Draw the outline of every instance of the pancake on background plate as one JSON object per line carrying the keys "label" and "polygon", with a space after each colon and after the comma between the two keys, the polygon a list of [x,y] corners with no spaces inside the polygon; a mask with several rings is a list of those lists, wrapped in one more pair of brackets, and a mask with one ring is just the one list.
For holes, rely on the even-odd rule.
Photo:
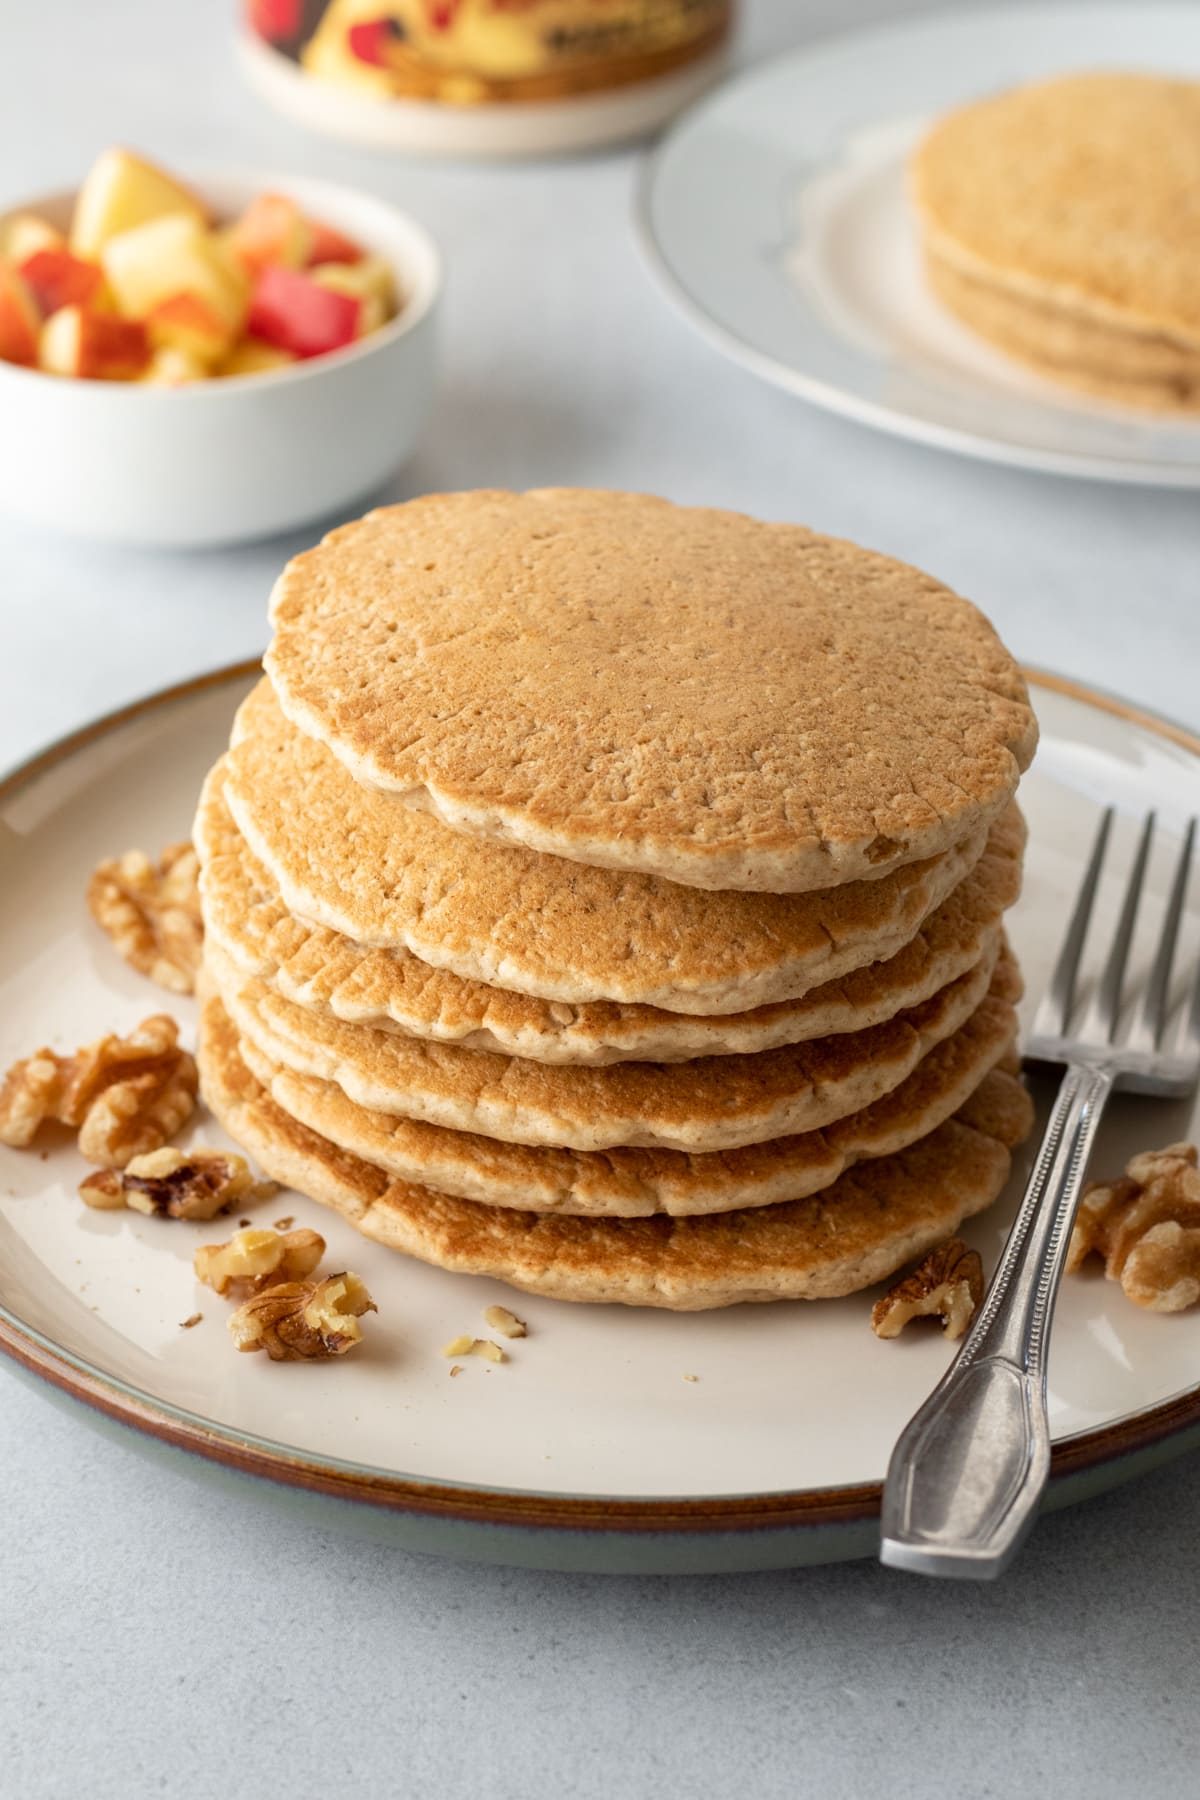
{"label": "pancake on background plate", "polygon": [[1133,406],[1164,411],[1200,409],[1200,83],[1145,74],[1109,72],[1072,75],[1018,88],[969,104],[939,121],[920,144],[912,161],[912,192],[930,284],[937,297],[962,323],[1026,365],[1055,381]]}

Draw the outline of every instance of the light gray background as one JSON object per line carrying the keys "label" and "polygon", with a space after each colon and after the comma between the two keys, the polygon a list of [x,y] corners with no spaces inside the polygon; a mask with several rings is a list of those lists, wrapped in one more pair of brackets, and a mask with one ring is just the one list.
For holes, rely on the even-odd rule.
{"label": "light gray background", "polygon": [[[130,1800],[150,1795],[248,1797],[288,1792],[508,1797],[646,1795],[1011,1796],[1048,1784],[1063,1797],[1194,1792],[1200,1736],[1199,1458],[1040,1526],[1018,1569],[992,1591],[924,1584],[865,1565],[760,1577],[664,1581],[531,1575],[430,1562],[352,1543],[219,1499],[95,1434],[0,1367],[0,1794]],[[673,317],[640,264],[629,228],[632,157],[483,171],[360,156],[280,123],[239,86],[229,52],[230,7],[207,0],[0,0],[0,203],[72,182],[107,140],[124,139],[181,168],[225,162],[326,174],[402,201],[440,238],[450,265],[441,404],[428,440],[394,494],[486,484],[587,483],[639,487],[817,525],[922,563],[984,605],[1016,653],[1197,724],[1198,496],[1091,486],[985,467],[910,447],[820,415],[724,363]],[[0,522],[0,766],[129,697],[261,649],[269,581],[314,531],[233,552],[171,557],[76,546]],[[839,27],[909,10],[883,1],[750,0],[740,53],[752,59]]]}

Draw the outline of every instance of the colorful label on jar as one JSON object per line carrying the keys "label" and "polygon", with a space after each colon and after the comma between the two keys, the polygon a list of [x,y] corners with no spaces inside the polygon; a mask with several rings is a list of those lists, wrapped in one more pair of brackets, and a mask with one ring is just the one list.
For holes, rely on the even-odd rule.
{"label": "colorful label on jar", "polygon": [[558,98],[617,87],[664,74],[714,49],[729,28],[733,0],[247,0],[247,18],[253,34],[315,78],[377,98],[431,99],[450,104]]}

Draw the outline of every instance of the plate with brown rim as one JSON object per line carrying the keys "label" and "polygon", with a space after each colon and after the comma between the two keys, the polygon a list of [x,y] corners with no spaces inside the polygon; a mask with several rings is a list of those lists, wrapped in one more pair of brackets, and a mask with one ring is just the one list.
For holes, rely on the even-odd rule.
{"label": "plate with brown rim", "polygon": [[[193,1282],[191,1255],[213,1226],[86,1210],[75,1192],[85,1166],[65,1138],[43,1154],[0,1149],[0,1349],[86,1419],[241,1495],[411,1548],[537,1567],[651,1572],[724,1571],[798,1565],[871,1554],[876,1542],[879,1484],[895,1434],[944,1367],[951,1349],[934,1329],[884,1344],[867,1327],[872,1295],[685,1315],[554,1302],[426,1267],[373,1245],[307,1199],[284,1192],[254,1209],[259,1223],[289,1214],[328,1237],[331,1266],[356,1268],[380,1303],[358,1352],[331,1364],[279,1364],[235,1354],[225,1329],[226,1304]],[[0,1068],[44,1042],[62,1050],[165,1009],[191,1031],[191,1003],[164,994],[124,967],[85,914],[82,889],[96,860],[134,845],[150,850],[187,833],[201,777],[225,743],[234,707],[256,675],[245,665],[171,689],[69,737],[0,783]],[[1144,912],[1148,942],[1161,911],[1175,833],[1200,803],[1200,739],[1070,683],[1034,675],[1043,747],[1021,791],[1031,830],[1025,893],[1011,921],[1031,995],[1041,988],[1100,805],[1115,802],[1123,831],[1153,802],[1163,825]],[[1060,1304],[1050,1365],[1054,1471],[1047,1505],[1080,1501],[1200,1442],[1200,1312],[1165,1318],[1138,1311],[1103,1278],[1069,1278]],[[1197,1135],[1200,1119],[1190,1107],[1130,1099],[1116,1104],[1097,1151],[1097,1169],[1116,1171],[1134,1150]],[[450,1337],[481,1330],[484,1307],[512,1303],[530,1328],[499,1367],[473,1358],[455,1380],[440,1350]],[[992,1264],[1017,1197],[1022,1168],[1004,1197],[967,1234]],[[1200,895],[1192,895],[1184,951],[1194,958],[1200,936]],[[198,1118],[194,1141],[224,1142],[210,1120]]]}

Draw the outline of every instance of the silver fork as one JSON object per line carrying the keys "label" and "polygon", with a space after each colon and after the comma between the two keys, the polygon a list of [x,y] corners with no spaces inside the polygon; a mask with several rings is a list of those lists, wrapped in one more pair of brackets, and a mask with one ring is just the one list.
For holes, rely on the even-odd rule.
{"label": "silver fork", "polygon": [[880,1556],[885,1564],[932,1576],[995,1578],[1013,1558],[1032,1522],[1049,1473],[1050,1444],[1046,1405],[1046,1364],[1051,1320],[1091,1148],[1108,1096],[1119,1087],[1161,1097],[1186,1097],[1200,1079],[1200,970],[1171,1047],[1163,1042],[1170,1013],[1171,975],[1198,821],[1189,824],[1174,874],[1161,939],[1126,1034],[1117,1042],[1125,972],[1153,834],[1154,814],[1145,819],[1107,962],[1081,1019],[1074,1025],[1078,971],[1111,830],[1113,808],[1105,811],[1058,960],[1026,1050],[1028,1058],[1067,1065],[1029,1184],[987,1296],[953,1364],[901,1435],[892,1454],[883,1494]]}

